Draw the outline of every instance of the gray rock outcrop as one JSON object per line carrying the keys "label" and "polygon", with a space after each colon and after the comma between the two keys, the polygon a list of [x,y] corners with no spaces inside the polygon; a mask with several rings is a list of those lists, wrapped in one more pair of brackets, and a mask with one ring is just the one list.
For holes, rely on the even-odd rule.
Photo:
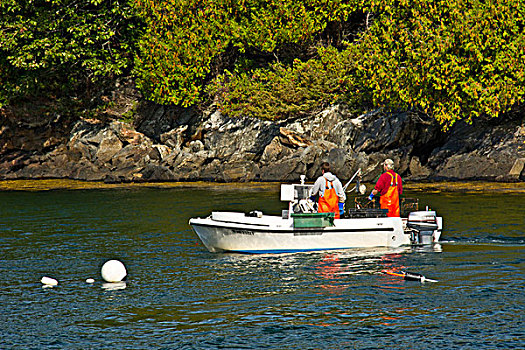
{"label": "gray rock outcrop", "polygon": [[436,122],[423,115],[411,112],[388,114],[378,111],[360,116],[352,115],[342,106],[334,106],[313,117],[275,122],[240,118],[230,119],[215,111],[199,113],[193,110],[171,108],[146,104],[139,107],[133,124],[110,119],[105,122],[94,120],[78,120],[68,125],[56,120],[37,123],[15,123],[4,120],[0,126],[0,179],[39,178],[66,178],[93,181],[118,182],[143,181],[194,181],[198,180],[227,182],[250,181],[296,181],[304,173],[310,181],[319,175],[319,166],[324,161],[330,161],[335,173],[342,179],[349,179],[358,168],[362,168],[365,181],[373,181],[381,172],[381,162],[387,157],[393,159],[397,170],[406,180],[464,180],[525,181],[525,123],[523,118],[510,118],[503,123],[492,126],[488,123],[479,122],[472,125],[457,123],[450,132],[444,134]]}

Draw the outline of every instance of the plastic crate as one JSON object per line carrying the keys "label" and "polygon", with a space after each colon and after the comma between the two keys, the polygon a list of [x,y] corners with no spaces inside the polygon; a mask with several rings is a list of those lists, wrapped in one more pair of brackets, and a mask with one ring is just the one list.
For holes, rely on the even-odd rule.
{"label": "plastic crate", "polygon": [[292,213],[291,216],[293,219],[293,224],[294,228],[318,228],[334,226],[334,221],[335,213]]}
{"label": "plastic crate", "polygon": [[348,212],[348,217],[351,218],[378,218],[387,217],[388,211],[388,209],[375,209],[366,208],[362,209],[349,209]]}
{"label": "plastic crate", "polygon": [[[408,217],[409,213],[419,210],[419,200],[416,198],[401,197],[400,200],[400,213],[401,217]],[[354,200],[356,209],[380,209],[379,196],[377,196],[371,201],[366,197],[356,197]]]}

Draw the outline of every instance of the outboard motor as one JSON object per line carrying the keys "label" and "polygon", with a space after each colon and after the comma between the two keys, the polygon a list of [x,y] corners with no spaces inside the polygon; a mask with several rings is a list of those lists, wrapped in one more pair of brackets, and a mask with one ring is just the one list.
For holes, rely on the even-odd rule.
{"label": "outboard motor", "polygon": [[438,225],[435,211],[417,211],[415,212],[411,212],[408,217],[407,226],[412,232],[412,242],[415,244],[432,244],[434,240],[434,231],[438,229]]}

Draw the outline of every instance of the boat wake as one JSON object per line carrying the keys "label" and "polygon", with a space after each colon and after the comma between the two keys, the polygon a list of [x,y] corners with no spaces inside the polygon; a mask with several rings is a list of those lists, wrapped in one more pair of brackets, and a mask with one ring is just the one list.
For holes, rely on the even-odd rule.
{"label": "boat wake", "polygon": [[483,237],[442,237],[440,243],[445,244],[485,244],[508,245],[525,245],[525,237],[520,237],[498,236],[487,236]]}

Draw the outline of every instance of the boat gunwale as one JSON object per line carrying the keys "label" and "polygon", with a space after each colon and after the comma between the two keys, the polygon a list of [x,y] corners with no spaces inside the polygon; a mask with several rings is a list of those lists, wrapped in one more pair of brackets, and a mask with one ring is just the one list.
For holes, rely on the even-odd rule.
{"label": "boat gunwale", "polygon": [[[264,229],[256,227],[255,228],[249,227],[253,224],[249,224],[232,222],[230,223],[242,226],[249,226],[247,227],[232,227],[228,225],[220,225],[221,223],[226,224],[226,222],[202,223],[195,223],[190,221],[190,226],[217,227],[231,229],[250,229],[251,231],[265,233],[276,233],[280,234],[291,233],[313,232],[332,233],[352,233],[375,232],[395,232],[395,227],[367,228],[352,229],[348,228],[323,227],[313,228],[284,228],[274,227],[267,225],[268,229]],[[264,225],[257,225],[260,227]],[[205,218],[200,220],[206,220]]]}

